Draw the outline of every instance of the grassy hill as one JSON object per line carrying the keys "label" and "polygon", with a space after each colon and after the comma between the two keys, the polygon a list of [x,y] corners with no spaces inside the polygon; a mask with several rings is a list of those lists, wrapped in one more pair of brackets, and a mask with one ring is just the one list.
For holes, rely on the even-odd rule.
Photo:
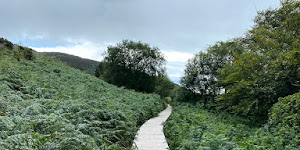
{"label": "grassy hill", "polygon": [[70,67],[59,61],[45,56],[38,56],[36,52],[29,48],[22,47],[15,45],[4,39],[0,39],[0,142],[0,149],[20,149],[24,150],[41,149],[60,149],[67,150],[84,149],[88,150],[93,149],[130,149],[135,135],[139,127],[148,119],[157,115],[160,111],[166,107],[165,101],[160,99],[159,95],[149,94],[144,94],[116,87],[105,82],[97,78]]}
{"label": "grassy hill", "polygon": [[93,75],[95,74],[96,67],[99,65],[99,62],[93,60],[81,58],[81,57],[76,56],[68,54],[56,52],[39,52],[39,54],[54,57],[59,60],[66,63],[70,66],[85,72],[90,74]]}

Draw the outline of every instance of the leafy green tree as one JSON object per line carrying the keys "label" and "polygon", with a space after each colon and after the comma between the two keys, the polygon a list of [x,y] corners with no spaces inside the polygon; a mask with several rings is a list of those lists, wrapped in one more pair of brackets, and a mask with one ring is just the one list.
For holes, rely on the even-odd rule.
{"label": "leafy green tree", "polygon": [[264,66],[264,71],[268,78],[265,79],[267,87],[272,88],[275,94],[276,95],[272,98],[277,100],[279,97],[283,97],[295,93],[300,89],[298,84],[300,80],[299,72],[300,60],[299,62],[300,44],[299,40],[300,36],[300,30],[299,32],[300,23],[300,11],[299,9],[300,5],[299,1],[289,0],[282,1],[282,7],[277,9],[264,11],[259,13],[255,20],[256,25],[254,27],[249,33],[248,37],[251,41],[249,45],[252,51],[254,51],[263,55],[265,61]]}
{"label": "leafy green tree", "polygon": [[209,99],[212,95],[216,95],[219,91],[219,90],[216,86],[215,70],[217,66],[214,62],[214,59],[212,55],[200,52],[200,53],[195,55],[192,59],[189,60],[185,70],[185,74],[183,78],[181,80],[181,84],[186,88],[190,90],[194,93],[194,97],[196,94],[200,94],[203,98],[204,100],[204,104],[206,107]]}
{"label": "leafy green tree", "polygon": [[282,7],[275,9],[270,9],[265,11],[259,12],[255,19],[255,24],[252,30],[250,30],[246,37],[250,40],[249,44],[249,48],[253,51],[261,53],[266,54],[267,57],[276,58],[279,52],[286,52],[295,49],[299,49],[299,37],[300,33],[299,29],[300,23],[300,12],[299,8],[300,6],[300,2],[295,0],[283,0],[281,3]]}
{"label": "leafy green tree", "polygon": [[193,58],[189,60],[186,66],[185,73],[184,77],[181,80],[181,84],[186,88],[194,92],[194,95],[198,94],[202,95],[202,99],[204,100],[204,104],[205,106],[210,102],[213,106],[215,102],[215,97],[220,94],[221,90],[224,89],[222,82],[219,82],[218,75],[218,71],[226,64],[232,64],[234,60],[233,53],[237,53],[240,54],[244,52],[243,40],[242,38],[238,38],[231,41],[225,42],[218,42],[214,45],[208,48],[207,53],[201,52],[196,54]]}
{"label": "leafy green tree", "polygon": [[125,40],[121,43],[116,44],[118,45],[108,47],[107,52],[103,61],[97,69],[101,71],[96,75],[103,77],[103,79],[112,84],[119,86],[123,86],[130,89],[134,89],[138,91],[150,93],[155,91],[155,81],[157,76],[162,73],[164,69],[163,67],[165,60],[160,50],[156,47],[150,47],[150,45],[141,42],[137,42]]}
{"label": "leafy green tree", "polygon": [[108,63],[106,63],[103,61],[101,61],[97,67],[95,71],[95,76],[99,78],[103,79],[103,75],[104,75],[107,64]]}
{"label": "leafy green tree", "polygon": [[234,54],[241,54],[245,52],[246,44],[246,40],[243,38],[235,38],[235,39],[225,42],[218,42],[214,45],[210,47],[207,49],[207,53],[211,54],[214,60],[213,62],[214,64],[214,69],[212,73],[212,74],[216,79],[215,87],[217,87],[221,90],[225,90],[224,92],[226,93],[226,88],[223,87],[225,87],[224,82],[219,82],[221,81],[223,76],[220,76],[220,72],[217,72],[221,69],[226,65],[232,65],[235,60]]}
{"label": "leafy green tree", "polygon": [[261,66],[261,62],[263,62],[263,57],[253,52],[249,52],[244,54],[235,56],[236,60],[232,65],[227,65],[220,71],[225,78],[222,81],[225,86],[227,93],[221,94],[218,99],[218,103],[221,108],[225,108],[229,111],[246,115],[254,115],[258,117],[262,114],[266,114],[268,111],[272,103],[274,103],[274,99],[270,99],[268,96],[272,93],[272,89],[270,89],[264,86],[264,82],[260,81],[266,76],[261,71],[263,66]]}
{"label": "leafy green tree", "polygon": [[293,94],[300,90],[299,84],[300,78],[299,70],[300,66],[299,31],[298,32],[300,26],[299,21],[300,12],[299,10],[300,2],[296,1],[282,1],[282,7],[277,9],[264,11],[259,13],[255,20],[255,26],[249,32],[245,39],[247,52],[240,55],[236,54],[234,58],[237,60],[232,63],[226,64],[224,68],[219,71],[219,78],[227,91],[225,94],[219,96],[218,103],[223,107],[230,111],[247,115],[254,115],[258,120],[262,118],[266,119],[269,110],[279,97],[282,97]]}
{"label": "leafy green tree", "polygon": [[160,74],[156,79],[156,83],[155,90],[154,92],[162,97],[166,97],[170,96],[171,92],[171,91],[175,86],[175,84],[169,79],[167,75],[163,74]]}
{"label": "leafy green tree", "polygon": [[220,41],[215,44],[216,45],[211,46],[207,49],[207,53],[211,53],[213,55],[216,62],[216,64],[218,68],[222,68],[222,66],[229,63],[232,64],[234,60],[233,52],[237,54],[241,54],[246,51],[245,50],[245,49],[247,42],[245,39],[246,38],[235,38],[235,39],[227,41],[228,42],[222,42]]}

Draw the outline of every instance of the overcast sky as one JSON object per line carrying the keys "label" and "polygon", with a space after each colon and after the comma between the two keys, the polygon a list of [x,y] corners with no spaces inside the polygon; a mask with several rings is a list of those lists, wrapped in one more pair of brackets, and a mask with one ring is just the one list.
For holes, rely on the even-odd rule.
{"label": "overcast sky", "polygon": [[148,43],[152,46],[157,46],[165,55],[167,59],[167,72],[172,81],[178,83],[179,79],[183,74],[184,67],[187,60],[200,51],[205,51],[208,46],[213,44],[217,41],[225,41],[237,37],[243,36],[246,31],[250,29],[253,24],[253,20],[259,10],[265,10],[269,8],[275,8],[280,6],[280,0],[1,0],[0,19],[0,37],[3,37],[19,45],[31,47],[38,51],[55,51],[67,53],[99,61],[102,59],[102,54],[108,45],[112,45],[120,42],[124,39],[128,39]]}

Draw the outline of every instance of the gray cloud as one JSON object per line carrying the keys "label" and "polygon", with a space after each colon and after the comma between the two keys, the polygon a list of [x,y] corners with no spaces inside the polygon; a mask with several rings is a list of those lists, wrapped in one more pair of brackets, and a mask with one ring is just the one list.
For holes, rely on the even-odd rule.
{"label": "gray cloud", "polygon": [[[245,31],[252,25],[252,20],[256,13],[255,4],[263,9],[272,6],[278,6],[280,1],[268,0],[263,1],[247,0],[167,0],[88,0],[83,1],[65,0],[3,0],[1,5],[0,16],[2,19],[0,33],[4,36],[17,41],[21,34],[34,35],[43,35],[46,40],[56,41],[60,41],[66,38],[84,38],[96,42],[105,40],[110,42],[119,41],[126,38],[145,41],[160,47],[177,50],[196,51],[218,40],[225,40],[237,36],[242,36]],[[24,41],[28,39],[24,36]]]}
{"label": "gray cloud", "polygon": [[95,43],[94,45],[105,43],[116,43],[124,39],[140,40],[159,47],[162,51],[175,51],[180,52],[195,53],[206,48],[217,41],[226,40],[243,35],[253,24],[253,19],[257,13],[256,10],[263,10],[272,7],[278,7],[280,2],[277,0],[1,0],[0,16],[1,20],[0,35],[16,43],[20,43],[25,46],[34,47],[51,47],[77,45],[83,42],[74,43],[74,41],[79,41]]}

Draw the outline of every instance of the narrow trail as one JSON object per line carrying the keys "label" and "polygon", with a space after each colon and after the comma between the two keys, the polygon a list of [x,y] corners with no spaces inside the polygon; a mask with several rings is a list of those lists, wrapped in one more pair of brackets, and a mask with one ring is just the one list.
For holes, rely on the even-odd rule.
{"label": "narrow trail", "polygon": [[168,106],[165,110],[160,113],[158,117],[152,118],[142,125],[138,132],[134,141],[135,147],[139,150],[164,150],[168,149],[168,145],[165,138],[163,131],[163,127],[162,123],[165,122],[171,113],[172,109],[171,106]]}

